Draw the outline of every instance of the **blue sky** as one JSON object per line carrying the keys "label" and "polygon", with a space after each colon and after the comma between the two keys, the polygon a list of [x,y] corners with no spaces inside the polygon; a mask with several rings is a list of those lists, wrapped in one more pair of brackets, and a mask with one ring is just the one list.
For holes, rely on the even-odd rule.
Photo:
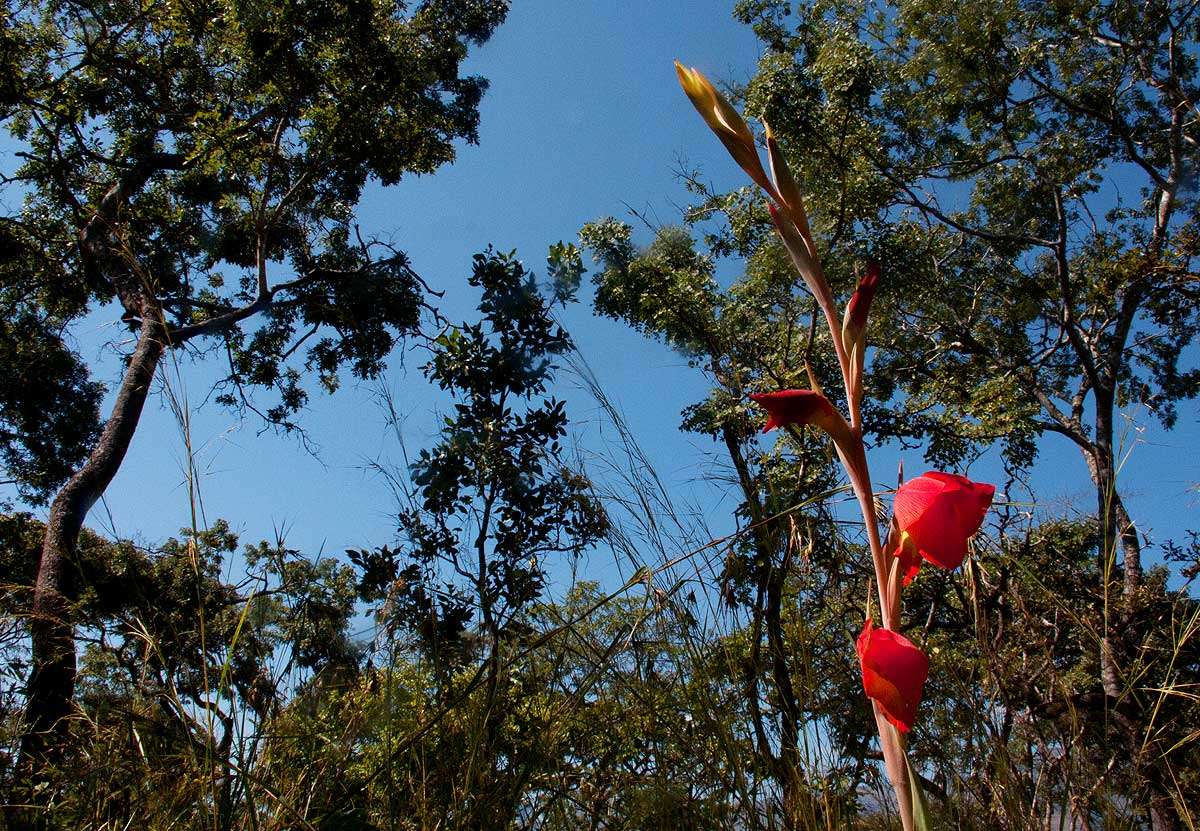
{"label": "blue sky", "polygon": [[[679,156],[700,165],[718,188],[740,186],[744,180],[678,89],[671,61],[676,57],[714,77],[747,80],[761,51],[751,32],[731,19],[731,0],[632,2],[589,0],[517,0],[506,24],[469,61],[469,71],[486,76],[492,85],[481,107],[480,146],[462,147],[457,162],[433,175],[407,179],[394,188],[371,187],[358,213],[364,232],[393,239],[431,286],[446,293],[440,307],[451,321],[472,318],[474,295],[466,284],[472,255],[488,245],[516,250],[528,267],[543,275],[547,246],[559,240],[573,240],[582,223],[608,214],[627,218],[631,207],[664,224],[676,223],[687,196],[673,174]],[[398,464],[402,454],[370,384],[348,385],[332,397],[314,391],[303,422],[319,454],[307,455],[294,438],[263,434],[254,420],[240,422],[215,405],[198,406],[208,394],[213,370],[186,361],[161,376],[192,407],[191,437],[200,471],[199,490],[206,519],[227,518],[248,543],[285,529],[289,544],[310,554],[392,542],[394,502],[369,463]],[[606,392],[624,410],[636,437],[682,504],[698,503],[716,531],[728,530],[734,501],[711,483],[716,448],[705,438],[679,434],[680,410],[704,394],[705,380],[680,357],[617,324],[591,315],[587,289],[561,316]],[[147,542],[158,541],[191,522],[184,472],[186,453],[176,420],[162,397],[151,400],[127,460],[89,524]],[[1125,435],[1135,445],[1121,478],[1131,513],[1156,539],[1181,538],[1196,522],[1200,467],[1194,402],[1182,407],[1179,431],[1165,434],[1133,411]],[[410,453],[433,441],[435,408],[446,405],[419,376],[425,353],[412,349],[395,354],[385,379],[406,419],[403,432]],[[1046,511],[1094,511],[1094,494],[1079,454],[1063,440],[1048,437],[1036,478]],[[584,453],[608,453],[611,441],[594,401],[565,378],[560,386]],[[75,331],[81,353],[102,363],[101,379],[113,383],[119,368],[106,344],[124,335],[112,318],[93,316]],[[872,459],[876,481],[894,481],[897,453],[885,449]],[[995,481],[999,471],[985,463],[970,471],[974,478]],[[924,470],[918,453],[904,454],[909,476]],[[613,575],[600,553],[593,567],[598,578]]]}

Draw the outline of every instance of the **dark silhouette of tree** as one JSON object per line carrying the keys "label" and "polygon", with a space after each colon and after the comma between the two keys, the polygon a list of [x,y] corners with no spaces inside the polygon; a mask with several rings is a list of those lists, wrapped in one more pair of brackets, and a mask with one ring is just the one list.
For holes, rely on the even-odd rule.
{"label": "dark silhouette of tree", "polygon": [[572,347],[568,335],[550,316],[547,302],[514,254],[476,254],[470,284],[481,289],[481,322],[450,328],[435,340],[425,375],[455,398],[436,444],[420,451],[411,466],[412,500],[400,513],[401,547],[349,552],[362,572],[363,599],[385,602],[384,624],[414,633],[422,655],[429,659],[446,699],[460,704],[477,689],[471,708],[479,717],[465,747],[448,743],[444,749],[451,770],[437,786],[457,827],[509,827],[530,774],[525,765],[546,762],[524,758],[523,743],[511,737],[510,714],[521,694],[512,688],[506,661],[528,630],[529,609],[542,598],[550,570],[558,559],[580,555],[603,537],[608,523],[586,477],[569,465],[561,442],[568,424],[563,402],[546,397],[559,357]]}

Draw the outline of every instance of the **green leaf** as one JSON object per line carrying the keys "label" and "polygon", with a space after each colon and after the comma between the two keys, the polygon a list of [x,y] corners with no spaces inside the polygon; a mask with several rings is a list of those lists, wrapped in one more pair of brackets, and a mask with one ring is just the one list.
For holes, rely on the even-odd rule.
{"label": "green leaf", "polygon": [[905,752],[904,756],[910,790],[913,814],[912,818],[914,831],[930,831],[932,824],[929,816],[927,803],[917,775]]}

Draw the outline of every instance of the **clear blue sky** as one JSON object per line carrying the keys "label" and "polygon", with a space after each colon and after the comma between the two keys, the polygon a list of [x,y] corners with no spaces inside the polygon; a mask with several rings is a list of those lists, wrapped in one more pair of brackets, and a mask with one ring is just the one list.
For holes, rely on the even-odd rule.
{"label": "clear blue sky", "polygon": [[[453,321],[472,317],[474,297],[466,283],[472,254],[488,245],[517,250],[527,266],[542,274],[548,244],[573,239],[582,223],[605,215],[628,216],[628,205],[663,223],[676,223],[687,196],[672,174],[678,155],[700,164],[718,187],[739,186],[743,179],[678,89],[671,61],[676,57],[716,77],[746,80],[752,75],[760,50],[751,33],[730,18],[731,0],[624,2],[609,0],[517,0],[507,22],[468,64],[492,83],[481,108],[480,146],[462,147],[457,163],[429,177],[409,179],[390,189],[371,188],[358,214],[365,232],[390,237],[410,254],[414,267],[433,287],[446,292],[441,309]],[[273,527],[286,528],[289,544],[310,553],[376,545],[394,540],[393,503],[381,480],[362,468],[371,460],[399,463],[400,451],[369,386],[346,386],[332,398],[314,391],[304,422],[320,458],[305,454],[293,438],[258,433],[259,423],[237,421],[211,403],[194,413],[190,431],[203,475],[199,483],[207,519],[227,518],[248,542],[273,536]],[[706,390],[704,379],[676,355],[617,324],[591,316],[586,288],[562,318],[609,395],[623,408],[638,439],[682,503],[697,502],[710,513],[713,530],[728,530],[734,501],[707,484],[716,448],[704,438],[679,434],[680,410]],[[151,543],[173,534],[190,522],[183,472],[184,448],[175,418],[158,398],[151,401],[125,464],[89,524]],[[1200,479],[1195,406],[1182,407],[1179,432],[1164,434],[1134,411],[1129,436],[1138,442],[1121,477],[1131,513],[1156,539],[1182,538],[1185,527],[1198,527],[1195,485]],[[1037,476],[1047,511],[1094,510],[1091,486],[1079,456],[1064,440],[1049,437]],[[397,353],[386,378],[407,418],[405,433],[410,452],[432,441],[434,408],[445,404],[419,377],[424,352]],[[611,436],[601,433],[595,403],[567,383],[561,388],[585,451],[603,453]],[[119,367],[102,345],[122,330],[93,317],[75,333],[86,358],[106,361],[103,380],[114,381]],[[167,380],[196,407],[208,393],[212,372],[184,362],[177,377],[168,364]],[[872,462],[877,481],[894,481],[897,454],[883,451]],[[970,471],[975,478],[995,481],[1000,472],[984,464]],[[904,457],[910,476],[925,469],[917,452]],[[599,554],[593,567],[600,578],[613,574]]]}

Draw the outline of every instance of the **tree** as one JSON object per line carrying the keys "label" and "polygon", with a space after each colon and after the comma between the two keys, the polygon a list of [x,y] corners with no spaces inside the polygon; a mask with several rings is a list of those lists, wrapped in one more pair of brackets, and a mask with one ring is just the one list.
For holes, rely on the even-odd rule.
{"label": "tree", "polygon": [[[525,637],[505,645],[502,745],[489,748],[480,742],[479,729],[497,704],[466,666],[448,699],[446,681],[424,652],[401,647],[387,655],[387,663],[368,667],[356,685],[319,688],[281,708],[262,732],[261,789],[298,807],[296,817],[264,812],[257,826],[291,828],[299,817],[318,827],[384,828],[401,818],[407,829],[478,828],[480,817],[495,818],[504,829],[713,829],[730,827],[756,810],[753,799],[730,799],[737,780],[749,777],[740,744],[726,735],[728,721],[739,718],[737,683],[713,681],[704,667],[725,657],[689,644],[677,605],[660,603],[656,592],[637,584],[629,597],[605,596],[591,581],[580,581],[558,602],[533,603],[519,618]],[[478,769],[496,749],[502,750],[505,775],[516,789],[517,811],[504,806],[513,796],[491,786]]]}
{"label": "tree", "polygon": [[349,552],[364,573],[364,600],[386,600],[386,624],[413,633],[447,707],[473,697],[467,727],[441,751],[456,772],[431,785],[442,795],[444,810],[461,827],[509,827],[530,776],[523,728],[512,725],[512,714],[522,707],[519,687],[512,682],[507,663],[529,628],[524,618],[540,599],[556,558],[579,556],[604,536],[607,520],[585,476],[568,465],[562,443],[567,421],[563,403],[547,396],[559,358],[572,346],[566,332],[554,321],[532,278],[513,254],[476,254],[470,284],[481,289],[480,322],[450,328],[435,340],[426,376],[455,397],[452,415],[446,417],[436,445],[420,451],[410,467],[412,490],[400,514],[401,548]]}
{"label": "tree", "polygon": [[[187,816],[195,827],[231,828],[237,813],[249,810],[265,795],[255,791],[263,732],[278,709],[357,680],[361,651],[349,637],[356,596],[353,569],[331,558],[307,557],[278,540],[243,547],[244,575],[231,581],[229,560],[239,542],[224,520],[199,533],[189,529],[149,551],[126,541],[110,542],[85,529],[80,537],[77,562],[84,584],[73,609],[82,649],[75,704],[87,731],[57,756],[58,765],[39,771],[39,798],[54,809],[40,817],[53,827],[88,827],[117,821],[152,827]],[[5,585],[4,614],[27,617],[44,525],[26,514],[0,515],[0,584]],[[13,803],[21,803],[19,788],[3,801],[14,825],[28,819]],[[5,718],[4,747],[19,745],[19,719]],[[274,810],[284,810],[278,794],[270,798]],[[9,756],[3,766],[8,780],[14,759]]]}
{"label": "tree", "polygon": [[[54,497],[40,557],[31,621],[33,656],[22,757],[31,765],[64,742],[76,671],[71,605],[79,590],[73,561],[82,523],[121,465],[165,350],[224,355],[228,368],[219,398],[234,408],[251,408],[285,430],[306,400],[301,370],[315,372],[321,386],[332,391],[344,370],[364,379],[378,374],[395,340],[418,330],[423,286],[401,251],[358,237],[352,212],[368,179],[394,185],[406,172],[426,173],[453,159],[455,139],[475,140],[483,79],[458,75],[469,44],[485,41],[507,12],[505,0],[429,0],[413,5],[363,2],[224,3],[199,9],[187,3],[7,2],[0,56],[6,71],[0,93],[0,118],[21,147],[20,166],[2,179],[6,202],[23,204],[0,219],[0,293],[7,310],[0,351],[8,362],[0,405],[0,454],[26,499]],[[96,411],[100,388],[62,338],[71,323],[93,310],[111,308],[135,338],[109,417],[99,424]],[[261,410],[249,396],[255,387],[275,391],[271,405]]]}
{"label": "tree", "polygon": [[[1160,568],[1146,570],[1143,602],[1134,625],[1149,659],[1144,660],[1147,681],[1140,692],[1153,700],[1155,733],[1140,751],[1155,762],[1153,766],[1131,758],[1118,721],[1133,711],[1128,702],[1109,703],[1109,719],[1100,717],[1106,697],[1098,679],[1100,658],[1096,633],[1103,629],[1104,582],[1095,553],[1102,532],[1095,517],[1012,525],[995,546],[980,547],[963,579],[949,585],[917,581],[915,603],[929,609],[925,634],[939,665],[926,701],[934,720],[918,739],[930,773],[950,799],[941,801],[938,812],[956,827],[1041,827],[1048,812],[1072,818],[1077,828],[1144,827],[1146,808],[1159,788],[1175,795],[1180,816],[1189,816],[1198,791],[1195,772],[1200,753],[1193,726],[1200,715],[1200,701],[1184,693],[1200,672],[1200,646],[1194,627],[1200,620],[1200,603],[1186,591],[1166,590],[1167,572]],[[1167,774],[1169,785],[1152,777]]]}
{"label": "tree", "polygon": [[887,257],[892,316],[879,328],[879,355],[872,376],[877,385],[876,431],[882,437],[930,439],[938,460],[959,461],[974,447],[1005,439],[1009,460],[1020,468],[1032,462],[1035,438],[1046,431],[1061,434],[1078,446],[1091,472],[1106,536],[1102,556],[1121,548],[1126,596],[1135,593],[1141,575],[1140,542],[1115,485],[1116,415],[1125,405],[1142,404],[1169,429],[1177,417],[1177,404],[1200,393],[1200,370],[1187,365],[1186,350],[1200,327],[1194,266],[1196,202],[1186,184],[1197,157],[1195,128],[1185,115],[1194,100],[1196,18],[1182,5],[1112,3],[1030,8],[1008,3],[973,2],[961,27],[924,2],[901,2],[872,12],[855,3],[813,4],[789,28],[785,3],[743,1],[736,12],[773,47],[746,93],[749,109],[763,114],[797,157],[835,247],[846,247],[848,230],[857,229]]}

